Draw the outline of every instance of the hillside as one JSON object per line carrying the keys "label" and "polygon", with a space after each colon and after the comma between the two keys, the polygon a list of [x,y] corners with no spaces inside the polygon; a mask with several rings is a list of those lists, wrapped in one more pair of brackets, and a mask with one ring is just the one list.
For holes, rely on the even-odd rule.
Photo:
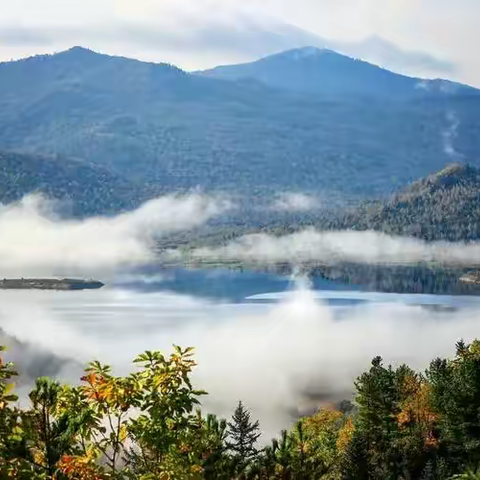
{"label": "hillside", "polygon": [[[451,149],[445,148],[446,133],[458,154],[479,165],[476,155],[480,148],[480,96],[467,89],[434,95],[420,88],[414,98],[399,102],[397,97],[391,98],[355,94],[333,98],[329,95],[312,95],[273,88],[256,81],[229,81],[189,74],[169,65],[148,63],[100,54],[78,47],[52,56],[39,56],[20,61],[0,64],[0,149],[21,151],[25,153],[78,158],[108,170],[120,180],[140,184],[147,182],[164,191],[175,191],[200,186],[209,191],[220,190],[246,198],[257,198],[256,206],[264,204],[279,192],[299,192],[319,194],[330,202],[387,195],[417,178],[438,170],[452,161]],[[379,68],[349,59],[349,77],[362,81],[364,69]],[[388,78],[388,84],[403,85],[407,78],[381,70]],[[458,128],[452,133],[452,113],[458,121]],[[338,72],[331,77],[341,84],[343,80]]]}
{"label": "hillside", "polygon": [[0,152],[0,203],[6,204],[20,199],[27,194],[40,192],[51,198],[62,200],[66,213],[77,215],[89,215],[101,213],[111,213],[119,210],[133,208],[150,194],[145,186],[141,188],[121,177],[110,172],[104,168],[84,162],[67,158],[20,154],[11,152]]}
{"label": "hillside", "polygon": [[[215,225],[192,232],[183,233],[164,238],[164,249],[182,245],[191,248],[225,244],[244,235],[262,232],[277,236],[288,234],[311,227],[321,230],[341,230],[345,229],[382,231],[388,234],[410,236],[427,240],[440,240],[457,241],[480,240],[480,169],[467,164],[455,163],[436,173],[412,183],[387,199],[363,201],[355,206],[326,211],[296,213],[286,217],[272,216],[256,223],[252,221],[228,225]],[[361,272],[367,278],[376,278],[355,266],[353,270]],[[382,289],[377,284],[376,289]]]}
{"label": "hillside", "polygon": [[427,93],[433,95],[445,94],[447,92],[456,92],[473,93],[475,89],[443,80],[426,80],[399,75],[372,64],[343,55],[328,49],[321,49],[313,47],[304,47],[269,56],[251,63],[218,67],[198,73],[206,77],[230,80],[253,79],[273,87],[313,94],[332,95],[367,95],[377,97],[387,97],[400,98],[425,95]]}
{"label": "hillside", "polygon": [[423,238],[427,240],[480,240],[480,169],[467,165],[457,163],[451,165],[437,173],[415,182],[397,194],[387,201],[369,202],[348,215],[342,220],[342,226],[358,229],[371,229],[383,231],[387,233],[413,236]]}

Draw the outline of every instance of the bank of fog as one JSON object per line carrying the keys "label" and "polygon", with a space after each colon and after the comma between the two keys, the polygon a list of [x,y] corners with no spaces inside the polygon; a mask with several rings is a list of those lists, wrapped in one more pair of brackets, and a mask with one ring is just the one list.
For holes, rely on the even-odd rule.
{"label": "bank of fog", "polygon": [[[144,294],[114,290],[97,293],[66,294],[62,296],[26,293],[4,295],[0,304],[0,321],[7,334],[57,356],[76,360],[58,367],[55,375],[76,382],[80,364],[94,358],[113,364],[119,374],[125,374],[132,369],[130,360],[145,349],[171,350],[172,343],[184,346],[195,346],[199,365],[195,373],[195,385],[208,391],[210,395],[203,398],[203,409],[228,417],[239,399],[243,400],[260,420],[267,439],[289,425],[295,417],[321,405],[351,397],[355,377],[368,368],[372,357],[379,355],[396,364],[405,362],[418,369],[424,369],[435,356],[452,356],[456,340],[463,338],[467,341],[480,336],[480,311],[467,309],[452,313],[441,313],[404,305],[368,305],[344,308],[335,308],[318,302],[311,291],[304,287],[292,292],[277,304],[252,304],[230,305],[169,293]],[[36,356],[35,350],[29,349],[16,357]]]}
{"label": "bank of fog", "polygon": [[[374,231],[356,231],[352,230],[324,231],[309,228],[290,234],[276,236],[262,233],[246,235],[224,245],[219,246],[198,248],[188,253],[188,257],[196,260],[225,261],[239,261],[262,265],[287,262],[298,265],[312,263],[333,264],[345,262],[386,265],[394,264],[409,265],[423,263],[450,266],[464,266],[475,267],[480,265],[480,242],[448,242],[444,241],[428,242],[410,237],[393,236]],[[165,257],[179,257],[179,252],[172,250],[164,253]]]}
{"label": "bank of fog", "polygon": [[38,195],[29,195],[16,204],[0,205],[0,269],[2,276],[79,275],[108,275],[121,268],[138,266],[155,260],[155,240],[170,232],[186,230],[199,226],[230,208],[230,202],[223,198],[192,193],[187,195],[172,195],[156,198],[145,203],[135,210],[112,216],[102,216],[79,219],[61,219],[56,213],[57,203]]}

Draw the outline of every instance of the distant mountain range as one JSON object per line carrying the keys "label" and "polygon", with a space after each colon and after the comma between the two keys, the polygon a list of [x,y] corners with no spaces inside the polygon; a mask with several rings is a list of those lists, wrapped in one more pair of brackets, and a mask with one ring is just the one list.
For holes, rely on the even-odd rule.
{"label": "distant mountain range", "polygon": [[[280,192],[301,192],[320,196],[330,202],[351,198],[371,198],[388,194],[416,179],[441,169],[455,158],[480,166],[480,95],[477,89],[441,80],[428,81],[398,75],[373,65],[327,50],[302,48],[265,58],[251,64],[217,68],[212,71],[190,74],[168,64],[155,64],[98,54],[87,49],[77,47],[62,53],[0,64],[0,151],[23,153],[17,172],[14,162],[6,163],[4,154],[0,159],[7,172],[0,179],[1,200],[10,201],[31,190],[40,189],[58,197],[69,196],[81,205],[78,212],[87,214],[131,207],[147,196],[160,192],[184,190],[199,186],[208,191],[222,191],[247,199],[256,198],[255,206],[267,201]],[[40,180],[28,184],[27,162],[32,162]],[[41,174],[42,170],[57,170],[59,175]],[[71,186],[84,181],[91,189]],[[24,183],[11,183],[16,174]]]}
{"label": "distant mountain range", "polygon": [[343,55],[327,49],[319,49],[315,47],[304,47],[269,56],[251,63],[216,67],[199,73],[207,77],[231,80],[253,79],[273,87],[305,93],[321,95],[365,95],[377,97],[385,96],[389,98],[434,95],[445,93],[466,94],[480,93],[473,88],[443,80],[427,80],[403,76],[363,61]]}

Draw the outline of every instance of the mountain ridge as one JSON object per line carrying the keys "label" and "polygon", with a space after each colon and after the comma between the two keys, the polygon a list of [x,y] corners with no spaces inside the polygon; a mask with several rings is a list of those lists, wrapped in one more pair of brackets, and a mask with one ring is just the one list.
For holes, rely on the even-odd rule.
{"label": "mountain ridge", "polygon": [[[396,97],[357,94],[347,95],[313,95],[277,89],[256,81],[230,81],[191,74],[168,64],[155,64],[100,54],[79,47],[56,55],[0,64],[0,150],[19,151],[27,154],[77,158],[105,169],[138,185],[149,184],[164,192],[185,191],[199,186],[208,191],[222,191],[244,198],[253,198],[264,204],[273,196],[283,192],[300,192],[336,201],[383,196],[451,162],[451,149],[445,149],[446,139],[454,143],[458,154],[476,165],[480,165],[476,155],[480,148],[480,119],[476,113],[480,107],[480,95],[467,93],[427,95],[420,88],[414,98],[399,102]],[[362,62],[348,60],[348,65],[376,68]],[[449,112],[455,112],[455,126],[452,122]]]}
{"label": "mountain ridge", "polygon": [[437,172],[410,184],[387,200],[383,201],[367,202],[348,214],[343,218],[340,226],[362,230],[372,229],[382,231],[389,234],[419,237],[426,240],[468,241],[480,239],[480,169],[466,163],[456,162]]}
{"label": "mountain ridge", "polygon": [[294,49],[263,57],[253,62],[234,65],[224,65],[195,73],[215,79],[238,80],[249,78],[259,80],[270,86],[309,93],[324,94],[346,94],[389,95],[399,96],[416,95],[427,92],[436,93],[452,93],[461,90],[480,93],[480,89],[443,79],[427,79],[409,76],[391,71],[381,66],[344,54],[339,53],[329,48],[319,48],[311,46]]}

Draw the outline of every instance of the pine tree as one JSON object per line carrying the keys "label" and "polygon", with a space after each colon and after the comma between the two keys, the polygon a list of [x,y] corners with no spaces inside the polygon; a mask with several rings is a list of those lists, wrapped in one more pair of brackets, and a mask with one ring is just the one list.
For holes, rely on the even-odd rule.
{"label": "pine tree", "polygon": [[228,435],[231,440],[226,442],[227,447],[240,462],[247,463],[257,456],[258,452],[256,445],[257,441],[261,434],[258,421],[252,422],[250,414],[241,401],[240,401],[232,417],[232,421],[228,423]]}
{"label": "pine tree", "polygon": [[340,468],[341,468],[342,478],[345,480],[366,480],[370,478],[368,452],[368,438],[360,431],[355,431],[351,440],[343,456]]}

